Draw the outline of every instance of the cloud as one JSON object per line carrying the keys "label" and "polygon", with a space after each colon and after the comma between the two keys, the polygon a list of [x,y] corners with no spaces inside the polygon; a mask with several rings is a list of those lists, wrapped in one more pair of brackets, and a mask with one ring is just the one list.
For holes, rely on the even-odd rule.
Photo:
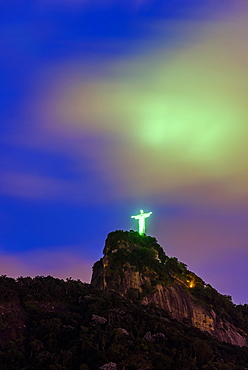
{"label": "cloud", "polygon": [[[88,204],[105,203],[118,197],[123,198],[126,194],[124,190],[118,186],[119,180],[111,179],[111,174],[105,179],[108,169],[101,173],[95,168],[94,160],[85,160],[84,156],[80,153],[79,158],[75,158],[75,163],[71,164],[70,171],[66,172],[66,168],[61,168],[59,173],[45,175],[40,172],[39,166],[33,171],[14,169],[19,165],[16,163],[12,164],[13,169],[0,171],[1,178],[0,183],[0,194],[7,196],[29,200],[46,200],[55,202],[59,201],[77,204]],[[76,150],[75,156],[79,156]],[[104,161],[104,154],[101,159]]]}
{"label": "cloud", "polygon": [[[37,0],[36,2],[36,6],[48,9],[60,7],[68,8],[72,10],[75,9],[80,10],[86,8],[96,7],[100,9],[111,5],[115,4],[115,0],[53,0],[52,2],[48,0]],[[119,1],[119,2],[124,4],[128,8],[135,9],[138,7],[144,6],[148,4],[152,3],[152,0],[134,0],[126,2],[124,1]]]}
{"label": "cloud", "polygon": [[5,195],[19,197],[33,199],[42,199],[51,198],[55,199],[64,194],[69,190],[69,185],[64,181],[36,174],[27,173],[16,171],[6,171],[1,173],[1,187],[0,189],[1,193]]}
{"label": "cloud", "polygon": [[247,249],[247,240],[248,236],[247,227],[247,216],[245,210],[236,212],[232,209],[227,209],[223,212],[214,211],[206,207],[188,208],[183,209],[175,216],[162,217],[156,221],[156,229],[155,234],[159,242],[163,241],[162,245],[166,254],[171,257],[174,256],[188,265],[188,269],[195,272],[199,276],[206,282],[210,284],[222,294],[232,294],[235,303],[243,302],[247,303],[247,293],[240,283],[240,281],[246,281],[247,277],[246,261],[248,256]]}
{"label": "cloud", "polygon": [[94,262],[76,254],[73,246],[64,246],[60,249],[57,248],[50,251],[44,250],[39,250],[8,255],[1,255],[0,268],[1,274],[16,278],[20,276],[29,276],[34,277],[40,275],[46,276],[49,275],[59,278],[64,279],[71,277],[74,279],[79,279],[84,282],[90,282],[92,266]]}
{"label": "cloud", "polygon": [[[53,96],[49,95],[49,110],[54,129],[61,136],[66,133],[82,134],[86,131],[96,136],[108,137],[117,142],[119,147],[113,145],[111,154],[107,159],[107,163],[118,178],[126,178],[127,191],[131,196],[144,195],[167,194],[167,198],[193,200],[197,202],[226,203],[240,204],[247,200],[247,188],[248,171],[246,138],[248,133],[246,99],[248,91],[248,81],[246,69],[248,54],[245,48],[248,29],[246,17],[214,23],[209,23],[200,39],[182,49],[171,48],[170,52],[163,50],[162,45],[155,50],[147,50],[143,55],[128,57],[122,61],[105,64],[105,75],[86,80],[73,74],[70,82],[70,70],[62,72],[67,81],[65,89],[61,79],[56,82],[60,89],[53,89]],[[101,153],[95,153],[101,169]]]}
{"label": "cloud", "polygon": [[245,226],[247,222],[245,210],[236,212],[232,210],[221,212],[213,212],[206,208],[189,208],[174,219],[172,218],[159,220],[156,227],[158,238],[162,240],[166,240],[169,255],[179,257],[180,260],[194,264],[202,267],[206,263],[210,263],[214,258],[221,260],[225,254],[235,250],[236,254],[246,252],[247,246],[247,240],[248,234]]}

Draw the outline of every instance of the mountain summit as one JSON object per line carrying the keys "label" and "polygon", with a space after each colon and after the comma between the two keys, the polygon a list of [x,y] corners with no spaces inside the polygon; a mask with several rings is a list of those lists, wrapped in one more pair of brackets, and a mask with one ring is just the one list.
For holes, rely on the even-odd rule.
{"label": "mountain summit", "polygon": [[175,258],[167,257],[155,238],[132,231],[128,232],[119,230],[111,233],[107,237],[103,253],[104,257],[94,264],[91,284],[96,288],[106,291],[114,291],[145,306],[152,303],[168,312],[170,317],[186,325],[196,327],[207,332],[219,340],[241,346],[248,346],[248,331],[244,329],[243,320],[238,309],[231,301],[231,297],[222,295],[192,272],[188,270],[186,265]]}
{"label": "mountain summit", "polygon": [[103,258],[94,265],[91,285],[70,278],[65,281],[51,276],[21,277],[14,279],[4,275],[0,276],[0,370],[171,370],[248,370],[248,347],[247,343],[248,323],[248,305],[235,306],[229,297],[221,295],[213,288],[187,269],[186,265],[173,258],[169,258],[154,238],[131,231],[116,231],[109,234],[106,240]]}

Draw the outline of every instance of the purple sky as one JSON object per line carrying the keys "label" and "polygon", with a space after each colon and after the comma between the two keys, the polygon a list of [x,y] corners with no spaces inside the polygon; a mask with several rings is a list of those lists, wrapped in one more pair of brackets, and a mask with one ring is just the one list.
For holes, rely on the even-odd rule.
{"label": "purple sky", "polygon": [[154,212],[148,221],[147,233],[156,237],[168,256],[175,256],[208,283],[224,294],[231,295],[235,303],[247,303],[248,214],[248,163],[247,156],[248,118],[247,100],[248,92],[248,49],[247,45],[248,23],[248,7],[245,1],[217,0],[168,1],[152,0],[121,1],[107,0],[36,0],[21,2],[2,0],[0,4],[0,103],[1,107],[0,166],[0,254],[0,274],[16,277],[21,276],[51,275],[61,278],[71,277],[89,282],[93,263],[101,257],[105,239],[108,233],[117,229],[137,229],[136,221],[130,218],[141,209]]}

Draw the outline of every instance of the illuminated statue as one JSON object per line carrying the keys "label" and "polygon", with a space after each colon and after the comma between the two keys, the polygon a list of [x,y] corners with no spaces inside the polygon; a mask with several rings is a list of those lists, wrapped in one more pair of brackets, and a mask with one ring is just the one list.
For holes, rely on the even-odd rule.
{"label": "illuminated statue", "polygon": [[135,216],[131,216],[131,218],[133,218],[139,221],[139,233],[142,234],[140,235],[145,234],[145,219],[149,217],[152,213],[153,212],[146,213],[145,214],[143,210],[140,210],[140,214],[139,214]]}

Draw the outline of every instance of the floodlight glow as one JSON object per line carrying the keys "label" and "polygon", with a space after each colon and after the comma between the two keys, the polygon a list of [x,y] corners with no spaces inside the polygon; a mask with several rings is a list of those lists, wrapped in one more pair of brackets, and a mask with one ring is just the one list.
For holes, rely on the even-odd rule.
{"label": "floodlight glow", "polygon": [[142,234],[140,235],[145,234],[145,219],[149,217],[152,213],[153,212],[144,213],[144,211],[142,210],[140,210],[140,214],[139,214],[135,216],[131,216],[131,218],[133,218],[139,221],[139,233]]}

